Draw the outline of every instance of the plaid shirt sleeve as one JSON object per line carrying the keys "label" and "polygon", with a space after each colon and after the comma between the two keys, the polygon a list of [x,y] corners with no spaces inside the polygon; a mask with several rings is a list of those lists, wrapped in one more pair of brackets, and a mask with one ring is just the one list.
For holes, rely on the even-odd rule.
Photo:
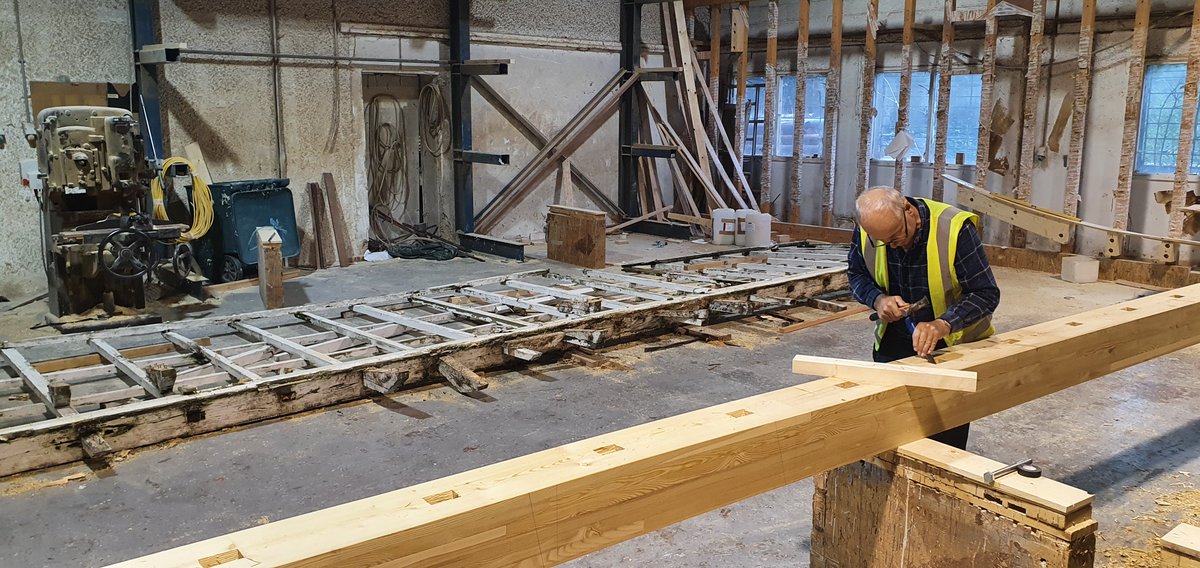
{"label": "plaid shirt sleeve", "polygon": [[884,293],[869,273],[861,246],[860,229],[856,227],[853,234],[848,255],[848,277],[853,297],[859,302],[873,309],[877,298]]}
{"label": "plaid shirt sleeve", "polygon": [[946,311],[940,318],[950,324],[951,330],[957,332],[976,322],[995,311],[1000,302],[1000,291],[990,267],[982,242],[973,223],[964,223],[958,238],[955,268],[963,293],[961,300]]}

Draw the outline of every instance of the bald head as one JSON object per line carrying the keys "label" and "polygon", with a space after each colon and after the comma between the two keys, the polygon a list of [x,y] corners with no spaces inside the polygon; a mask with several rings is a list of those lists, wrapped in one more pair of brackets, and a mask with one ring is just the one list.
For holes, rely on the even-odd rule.
{"label": "bald head", "polygon": [[905,219],[909,203],[900,192],[890,187],[876,186],[862,193],[856,201],[856,215],[860,226],[872,239],[881,240],[894,248],[907,247],[912,236]]}

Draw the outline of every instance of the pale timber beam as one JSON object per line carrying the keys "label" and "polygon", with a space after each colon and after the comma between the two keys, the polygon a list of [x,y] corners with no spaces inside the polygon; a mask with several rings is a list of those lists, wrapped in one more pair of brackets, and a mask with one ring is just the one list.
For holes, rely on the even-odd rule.
{"label": "pale timber beam", "polygon": [[[947,350],[937,356],[937,369],[978,372],[978,391],[968,392],[860,384],[838,378],[827,378],[651,422],[320,511],[244,530],[115,565],[119,567],[189,568],[217,555],[248,559],[255,567],[476,566],[552,566],[850,462],[871,456],[1200,342],[1200,284],[1052,321]],[[923,359],[909,358],[902,364],[927,367]]]}

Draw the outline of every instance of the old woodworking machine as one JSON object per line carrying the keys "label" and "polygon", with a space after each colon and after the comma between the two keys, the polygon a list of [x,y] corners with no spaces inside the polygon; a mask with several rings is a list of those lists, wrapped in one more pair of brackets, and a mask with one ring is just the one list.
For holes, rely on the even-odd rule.
{"label": "old woodworking machine", "polygon": [[150,185],[157,172],[145,159],[139,126],[128,110],[107,107],[73,106],[43,109],[37,116],[38,132],[28,141],[37,148],[37,173],[24,180],[39,201],[50,312],[55,316],[84,313],[102,302],[110,313],[118,306],[145,308],[148,285],[155,280],[181,288],[199,289],[196,278],[189,278],[193,264],[188,243],[179,241],[187,225],[154,220],[151,215]]}

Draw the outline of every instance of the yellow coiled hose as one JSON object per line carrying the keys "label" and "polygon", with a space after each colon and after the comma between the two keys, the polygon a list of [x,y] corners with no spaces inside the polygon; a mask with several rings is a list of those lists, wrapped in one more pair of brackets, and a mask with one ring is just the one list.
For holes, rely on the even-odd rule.
{"label": "yellow coiled hose", "polygon": [[185,164],[192,179],[192,211],[193,219],[190,228],[181,234],[178,242],[188,242],[199,238],[205,235],[211,227],[214,218],[212,197],[208,184],[197,174],[193,165],[185,159],[178,157],[171,157],[164,161],[161,174],[154,177],[151,183],[151,188],[154,205],[154,219],[165,221],[170,220],[164,206],[162,181],[172,167]]}

